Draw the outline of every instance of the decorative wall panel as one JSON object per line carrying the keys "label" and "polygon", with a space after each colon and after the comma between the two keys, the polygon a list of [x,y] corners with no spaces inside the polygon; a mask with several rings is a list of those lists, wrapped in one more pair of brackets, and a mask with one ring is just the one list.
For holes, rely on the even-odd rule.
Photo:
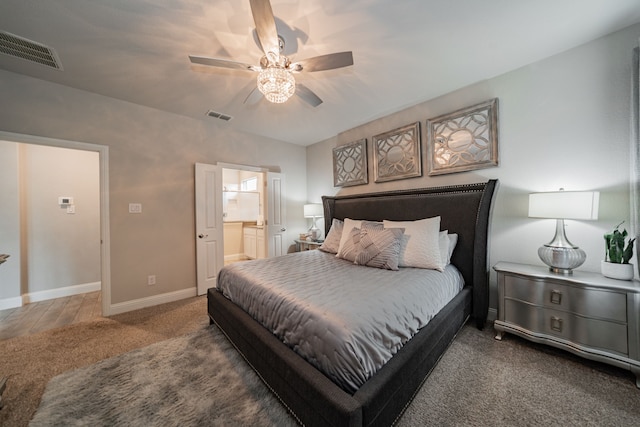
{"label": "decorative wall panel", "polygon": [[421,147],[420,129],[419,122],[402,127],[386,133],[374,136],[373,138],[374,156],[375,182],[381,182],[422,176]]}
{"label": "decorative wall panel", "polygon": [[367,159],[367,142],[365,138],[351,143],[337,147],[333,149],[333,164],[334,186],[351,186],[364,184],[368,184]]}
{"label": "decorative wall panel", "polygon": [[427,121],[428,137],[427,155],[429,170],[428,175],[435,175],[466,171],[490,167],[498,165],[498,98],[431,119]]}

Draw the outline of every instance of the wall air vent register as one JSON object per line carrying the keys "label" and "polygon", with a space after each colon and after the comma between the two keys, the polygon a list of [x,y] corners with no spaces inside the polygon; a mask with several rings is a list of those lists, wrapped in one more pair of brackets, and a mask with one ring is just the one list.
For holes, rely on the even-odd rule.
{"label": "wall air vent register", "polygon": [[59,70],[62,70],[61,62],[55,50],[42,44],[4,31],[0,31],[0,53],[29,61]]}
{"label": "wall air vent register", "polygon": [[207,116],[217,118],[224,121],[229,121],[233,119],[233,117],[222,113],[211,110],[208,110],[206,114]]}

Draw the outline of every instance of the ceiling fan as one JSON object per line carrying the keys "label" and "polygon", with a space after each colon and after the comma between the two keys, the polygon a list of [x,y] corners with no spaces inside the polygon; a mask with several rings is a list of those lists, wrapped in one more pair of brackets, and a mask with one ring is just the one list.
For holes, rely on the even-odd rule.
{"label": "ceiling fan", "polygon": [[311,106],[316,107],[323,102],[313,91],[301,84],[295,82],[294,73],[324,71],[353,65],[353,53],[349,51],[318,56],[295,62],[291,62],[282,52],[285,41],[277,32],[275,20],[269,0],[250,0],[251,9],[256,28],[257,37],[264,53],[258,65],[247,64],[230,60],[191,55],[189,55],[190,61],[195,64],[251,71],[258,72],[257,86],[247,97],[243,103],[250,103],[257,102],[262,95],[272,103],[284,103],[295,93]]}

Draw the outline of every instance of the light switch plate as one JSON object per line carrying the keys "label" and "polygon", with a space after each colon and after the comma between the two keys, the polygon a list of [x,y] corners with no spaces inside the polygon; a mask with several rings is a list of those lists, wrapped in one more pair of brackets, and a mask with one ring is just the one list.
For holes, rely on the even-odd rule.
{"label": "light switch plate", "polygon": [[133,213],[138,214],[142,212],[142,205],[139,203],[130,203],[129,206],[129,213]]}

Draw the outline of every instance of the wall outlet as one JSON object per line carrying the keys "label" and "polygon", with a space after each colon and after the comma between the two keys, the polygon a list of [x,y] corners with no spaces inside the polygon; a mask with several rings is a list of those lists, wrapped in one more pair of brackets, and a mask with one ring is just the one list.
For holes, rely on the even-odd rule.
{"label": "wall outlet", "polygon": [[139,214],[142,213],[142,207],[141,203],[129,203],[129,213]]}
{"label": "wall outlet", "polygon": [[156,276],[154,275],[149,275],[148,278],[147,283],[149,286],[157,284],[156,283]]}

